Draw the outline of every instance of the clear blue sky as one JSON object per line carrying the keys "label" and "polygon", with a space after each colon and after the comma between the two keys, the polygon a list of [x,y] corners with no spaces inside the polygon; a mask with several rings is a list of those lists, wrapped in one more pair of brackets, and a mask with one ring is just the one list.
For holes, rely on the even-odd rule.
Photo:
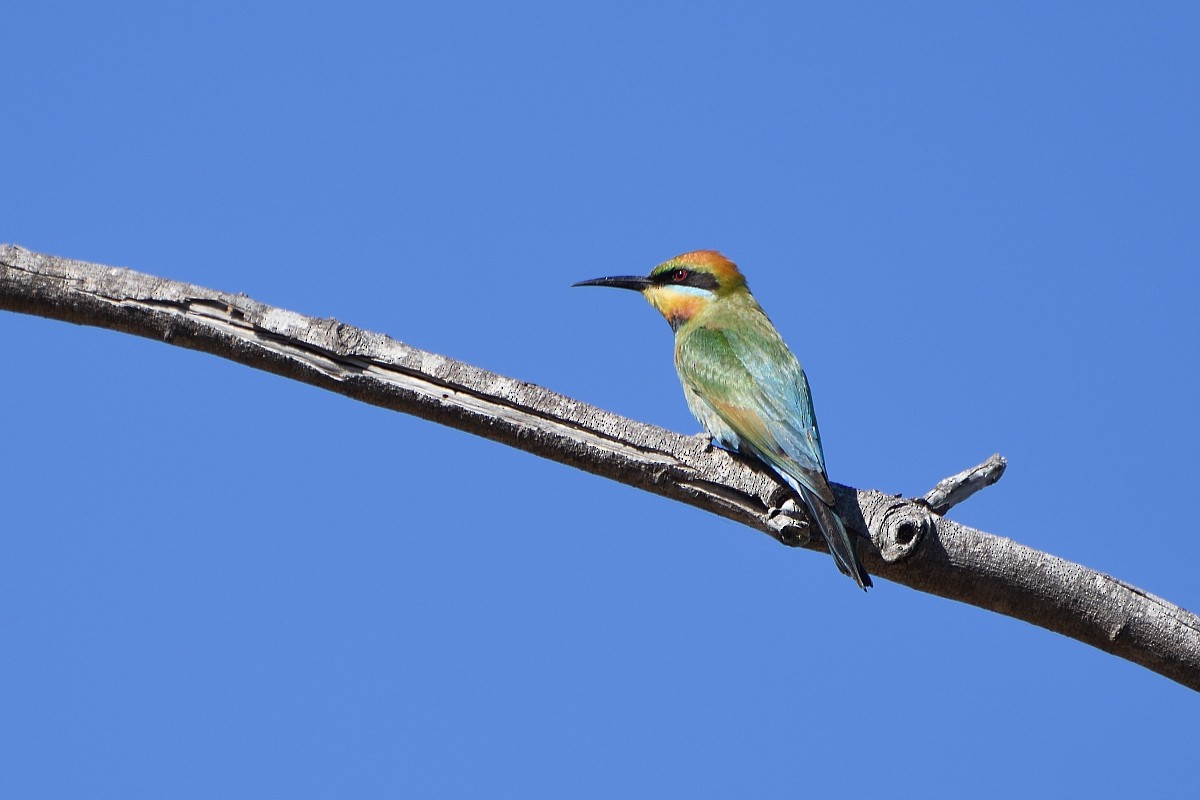
{"label": "clear blue sky", "polygon": [[[958,520],[1113,574],[1192,609],[1200,608],[1195,462],[1200,446],[1200,12],[1193,3],[474,4],[18,3],[3,12],[0,241],[181,279],[361,326],[681,432],[696,432],[676,383],[668,327],[634,294],[567,288],[576,279],[638,272],[685,249],[718,248],[742,265],[756,294],[808,368],[833,480],[913,495],[998,450],[1011,460],[1006,478],[953,513]],[[1,313],[4,435],[0,466],[0,796],[15,798],[593,797],[1162,796],[1195,790],[1197,695],[1144,669],[1023,623],[883,582],[864,596],[821,554],[790,551],[734,523],[479,439],[162,343]]]}

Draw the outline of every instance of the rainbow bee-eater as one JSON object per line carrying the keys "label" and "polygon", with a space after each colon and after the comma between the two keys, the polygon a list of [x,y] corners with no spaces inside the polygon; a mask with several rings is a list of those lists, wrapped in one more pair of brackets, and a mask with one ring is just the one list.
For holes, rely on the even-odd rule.
{"label": "rainbow bee-eater", "polygon": [[823,451],[807,378],[800,364],[749,290],[745,279],[734,263],[715,251],[702,250],[683,254],[656,266],[647,276],[615,276],[579,282],[574,286],[606,286],[639,291],[666,319],[675,334],[675,363],[688,406],[717,445],[755,459],[770,467],[800,498],[819,529],[839,569],[864,589],[873,584],[858,558],[852,538],[835,510],[835,498],[828,481]]}

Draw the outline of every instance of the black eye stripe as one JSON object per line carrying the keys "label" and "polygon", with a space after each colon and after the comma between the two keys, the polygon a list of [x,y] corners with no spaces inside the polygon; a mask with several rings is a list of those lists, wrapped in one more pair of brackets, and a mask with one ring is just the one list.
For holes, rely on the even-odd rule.
{"label": "black eye stripe", "polygon": [[[669,285],[688,286],[713,291],[717,290],[719,285],[717,279],[712,274],[684,269],[674,269],[652,276],[651,280],[655,283],[661,285]],[[677,280],[676,276],[681,272],[686,274],[682,280]]]}

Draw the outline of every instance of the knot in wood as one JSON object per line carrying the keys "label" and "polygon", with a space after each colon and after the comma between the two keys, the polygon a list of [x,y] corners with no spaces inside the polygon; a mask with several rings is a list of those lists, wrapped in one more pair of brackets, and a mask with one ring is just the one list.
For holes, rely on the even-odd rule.
{"label": "knot in wood", "polygon": [[790,547],[804,547],[811,543],[813,538],[811,526],[808,521],[807,511],[802,509],[793,498],[783,497],[781,503],[770,508],[767,513],[766,523],[770,533],[781,543]]}
{"label": "knot in wood", "polygon": [[902,560],[913,554],[924,536],[934,530],[935,520],[928,508],[901,498],[880,495],[877,502],[867,504],[863,511],[863,516],[873,542],[885,562],[894,563]]}

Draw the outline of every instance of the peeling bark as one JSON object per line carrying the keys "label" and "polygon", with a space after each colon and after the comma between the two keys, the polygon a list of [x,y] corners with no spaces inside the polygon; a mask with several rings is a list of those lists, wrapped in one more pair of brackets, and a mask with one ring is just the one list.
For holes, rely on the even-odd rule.
{"label": "peeling bark", "polygon": [[[532,384],[488,372],[331,319],[313,318],[234,295],[127,270],[44,255],[0,245],[0,308],[130,333],[205,352],[343,394],[351,398],[441,423],[707,510],[766,533],[787,545],[823,550],[819,537],[809,537],[807,516],[774,477],[734,455],[712,447],[707,437],[686,436],[622,417]],[[903,585],[1025,620],[1144,666],[1193,689],[1200,690],[1200,617],[1110,576],[943,518],[944,511],[1000,478],[1005,462],[997,456],[944,481],[917,501],[834,484],[839,512],[851,528],[872,541],[859,549],[869,572]]]}

